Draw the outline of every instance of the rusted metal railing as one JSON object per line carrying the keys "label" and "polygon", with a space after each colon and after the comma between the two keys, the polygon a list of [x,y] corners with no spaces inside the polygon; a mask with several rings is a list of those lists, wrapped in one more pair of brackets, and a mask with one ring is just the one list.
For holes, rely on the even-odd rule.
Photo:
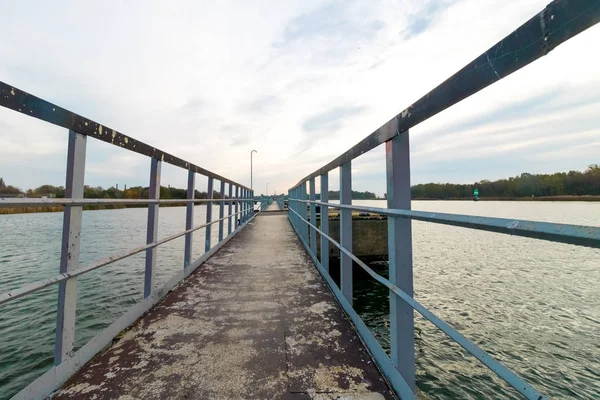
{"label": "rusted metal railing", "polygon": [[[600,0],[555,0],[535,16],[420,99],[347,151],[329,163],[305,177],[289,190],[289,218],[300,239],[342,306],[354,323],[361,337],[384,374],[402,399],[415,398],[414,309],[422,315],[502,378],[526,398],[538,400],[545,398],[541,393],[416,301],[413,296],[412,234],[411,221],[416,220],[595,248],[600,248],[600,228],[507,219],[415,211],[411,211],[409,129],[545,55],[559,45],[600,21]],[[390,289],[390,357],[384,350],[353,308],[352,263],[361,267],[376,280]],[[388,216],[389,279],[380,276],[352,253],[352,210],[381,214]],[[386,150],[387,192],[387,208],[352,206],[351,191],[351,161],[385,142]],[[328,203],[329,182],[328,172],[336,168],[340,169],[340,204]],[[329,274],[329,244],[340,249],[340,283],[339,288]],[[340,242],[335,241],[329,236],[328,207],[340,208]],[[320,202],[316,197],[315,178],[320,178]],[[316,205],[321,209],[320,228],[316,222]],[[317,235],[321,239],[320,260],[317,256]]]}
{"label": "rusted metal railing", "polygon": [[[0,294],[0,305],[37,292],[51,285],[59,284],[58,305],[54,359],[55,366],[18,394],[17,398],[41,398],[47,396],[112,340],[118,333],[129,326],[179,282],[186,277],[235,234],[253,217],[253,193],[250,188],[169,154],[161,150],[4,83],[0,81],[0,105],[64,128],[68,129],[68,149],[65,192],[65,198],[40,199],[28,198],[0,198],[0,207],[29,207],[53,205],[64,205],[64,214],[60,265],[58,274]],[[145,251],[144,299],[80,349],[74,352],[77,291],[77,277],[94,270],[132,256]],[[147,156],[150,160],[149,199],[83,199],[86,151],[88,137],[107,142],[121,148]],[[85,266],[79,266],[82,216],[83,208],[87,205],[148,205],[147,244]],[[155,281],[157,250],[159,246],[183,236],[185,240],[182,269],[160,288],[156,288]],[[160,199],[161,167],[165,162],[188,171],[187,199]],[[186,204],[185,230],[162,239],[158,238],[159,218],[159,208],[160,204]],[[196,260],[192,259],[192,233],[205,228],[204,254]],[[195,199],[195,175],[207,176],[208,180],[208,199]],[[206,223],[193,227],[195,204],[207,204]],[[218,223],[218,242],[214,247],[211,241],[211,226]],[[213,184],[215,179],[220,181],[219,199],[213,199]],[[214,202],[219,205],[219,218],[212,221],[212,210]],[[227,220],[227,236],[223,229]],[[228,197],[224,186],[228,184]],[[231,196],[235,187],[235,197]]]}

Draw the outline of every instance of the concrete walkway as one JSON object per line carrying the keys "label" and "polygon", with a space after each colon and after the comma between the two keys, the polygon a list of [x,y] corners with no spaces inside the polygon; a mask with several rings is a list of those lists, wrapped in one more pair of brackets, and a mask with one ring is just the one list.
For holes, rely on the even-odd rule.
{"label": "concrete walkway", "polygon": [[267,211],[279,211],[280,209],[279,205],[278,204],[276,201],[274,201],[264,210]]}
{"label": "concrete walkway", "polygon": [[55,395],[55,399],[353,399],[390,399],[394,398],[353,329],[299,242],[285,215],[264,213],[260,215],[161,302],[137,322],[106,350],[94,358]]}

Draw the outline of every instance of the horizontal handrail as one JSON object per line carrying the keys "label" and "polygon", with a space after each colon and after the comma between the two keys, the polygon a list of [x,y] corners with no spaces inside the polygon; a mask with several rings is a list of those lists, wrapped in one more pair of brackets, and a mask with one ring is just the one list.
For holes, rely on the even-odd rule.
{"label": "horizontal handrail", "polygon": [[330,171],[367,152],[479,91],[544,56],[561,44],[592,26],[600,22],[600,6],[597,1],[581,0],[554,0],[540,12],[435,88],[341,155],[323,167],[301,179],[291,190],[299,186],[304,182]]}
{"label": "horizontal handrail", "polygon": [[298,199],[289,199],[289,201],[305,203],[313,203],[319,205],[374,213],[389,216],[467,228],[511,235],[538,239],[593,248],[600,248],[600,227],[586,226],[502,218],[475,216],[468,215],[383,208],[349,205],[345,205]]}
{"label": "horizontal handrail", "polygon": [[106,142],[133,152],[157,159],[178,167],[246,189],[250,190],[250,188],[205,169],[124,134],[85,117],[79,115],[33,95],[0,81],[0,106],[19,112],[25,115],[39,119],[57,126],[63,127],[81,134]]}
{"label": "horizontal handrail", "polygon": [[[525,397],[532,400],[540,400],[547,398],[516,374],[507,368],[474,343],[465,337],[455,329],[445,322],[388,280],[375,272],[363,262],[333,239],[318,228],[305,219],[297,212],[290,208],[290,211],[295,214],[302,221],[319,233],[342,252],[347,255],[377,281],[387,287],[406,303],[441,330],[505,381]],[[310,247],[306,246],[307,250],[311,252]]]}
{"label": "horizontal handrail", "polygon": [[251,199],[244,198],[232,199],[100,199],[86,198],[82,199],[62,198],[0,198],[0,208],[5,207],[28,207],[60,205],[75,206],[98,205],[138,204],[142,205],[153,204],[169,204],[192,203],[207,203],[238,202],[251,201]]}
{"label": "horizontal handrail", "polygon": [[[415,382],[414,337],[414,321],[412,309],[416,310],[526,397],[537,400],[545,398],[531,386],[491,357],[447,324],[412,299],[413,287],[412,243],[411,223],[400,219],[416,220],[595,248],[600,248],[600,228],[572,225],[410,210],[410,140],[409,129],[430,118],[545,55],[562,43],[600,22],[600,0],[554,0],[544,9],[424,96],[335,159],[303,178],[289,190],[290,199],[289,218],[299,238],[326,280],[330,283],[328,249],[330,241],[340,250],[340,285],[331,288],[352,321],[362,322],[353,308],[352,261],[356,262],[374,278],[397,295],[390,295],[390,356],[380,356],[378,342],[373,343],[371,332],[359,332],[387,377],[392,383],[396,373],[388,371],[391,364],[400,372],[403,381],[413,387]],[[350,210],[370,212],[391,217],[388,221],[390,264],[390,280],[381,277],[352,254],[352,220]],[[386,143],[386,179],[389,202],[395,209],[352,206],[352,160],[379,146]],[[340,243],[335,242],[308,220],[306,205],[300,203],[310,204],[311,221],[316,224],[316,205],[340,209]],[[329,171],[340,167],[340,204],[327,203]],[[315,178],[320,178],[323,202],[316,201]],[[321,262],[317,258],[317,231],[321,234]],[[328,232],[326,215],[322,222],[323,232]],[[402,386],[394,385],[394,389],[402,390]]]}
{"label": "horizontal handrail", "polygon": [[129,257],[139,253],[147,249],[156,247],[183,236],[187,234],[237,215],[244,212],[239,210],[237,213],[233,213],[224,217],[172,235],[155,242],[147,244],[117,255],[110,256],[86,267],[81,267],[69,272],[58,274],[52,277],[25,285],[15,290],[0,293],[0,305],[11,301],[29,294],[34,293],[47,287],[60,282],[86,273]]}

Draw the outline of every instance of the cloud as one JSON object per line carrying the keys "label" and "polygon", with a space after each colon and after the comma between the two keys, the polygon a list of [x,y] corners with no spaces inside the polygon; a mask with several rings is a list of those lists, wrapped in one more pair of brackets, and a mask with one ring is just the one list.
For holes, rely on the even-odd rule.
{"label": "cloud", "polygon": [[364,106],[343,106],[333,108],[325,112],[319,113],[308,118],[302,123],[302,127],[305,132],[311,133],[319,131],[328,134],[336,133],[340,128],[343,120],[348,121],[352,118],[366,111],[368,109]]}
{"label": "cloud", "polygon": [[360,22],[353,18],[349,10],[349,2],[332,2],[327,3],[308,12],[297,16],[291,19],[284,30],[282,45],[288,45],[294,42],[306,42],[317,39],[324,39],[330,41],[336,41],[342,39],[351,41],[356,39],[369,40],[373,38],[375,34],[386,25],[381,19],[371,19],[367,18]]}
{"label": "cloud", "polygon": [[[309,0],[210,3],[183,0],[174,8],[161,2],[136,0],[114,4],[60,1],[56,3],[16,3],[0,15],[1,74],[2,80],[226,177],[249,185],[249,153],[254,148],[254,185],[284,190],[344,152],[545,7],[547,0],[531,0],[509,8],[500,0],[421,1],[411,0],[373,2]],[[594,53],[589,51],[590,43],[600,42],[600,30],[595,27],[567,42],[544,58],[410,130],[413,182],[495,179],[524,172],[551,172],[562,169],[580,169],[597,160],[595,130],[600,121],[597,111],[600,82]],[[0,110],[0,176],[24,189],[45,183],[63,184],[67,131],[7,110]],[[121,149],[89,139],[87,182],[92,185],[147,184],[149,159],[130,160]],[[385,157],[381,147],[353,161],[356,190],[385,191]],[[183,169],[164,167],[162,180],[172,186],[185,187],[187,176]],[[87,15],[94,15],[102,24],[90,24]]]}
{"label": "cloud", "polygon": [[191,114],[196,114],[204,112],[207,108],[209,104],[208,101],[201,98],[195,97],[197,98],[192,98],[187,101],[179,110],[182,114],[186,115]]}
{"label": "cloud", "polygon": [[271,95],[261,95],[246,103],[240,108],[242,112],[245,112],[255,114],[263,114],[273,112],[277,107],[281,105],[282,101],[279,97]]}
{"label": "cloud", "polygon": [[452,3],[439,0],[431,0],[423,4],[425,5],[417,12],[410,17],[410,21],[403,33],[406,40],[410,39],[419,35],[426,31],[431,26],[442,11]]}
{"label": "cloud", "polygon": [[235,125],[225,125],[220,128],[221,134],[228,138],[231,146],[244,146],[250,143],[250,137],[249,133],[245,132],[243,127]]}
{"label": "cloud", "polygon": [[290,57],[296,59],[302,59],[315,66],[332,66],[346,63],[353,59],[361,48],[374,42],[378,34],[384,30],[386,24],[373,10],[364,13],[363,6],[358,2],[350,2],[335,1],[333,2],[324,2],[302,14],[295,16],[288,21],[280,38],[273,43],[274,48],[277,52],[277,57]]}

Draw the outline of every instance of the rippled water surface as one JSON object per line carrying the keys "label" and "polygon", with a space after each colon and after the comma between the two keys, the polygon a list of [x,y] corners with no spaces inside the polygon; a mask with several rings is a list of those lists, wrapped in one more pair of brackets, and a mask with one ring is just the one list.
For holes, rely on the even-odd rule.
{"label": "rippled water surface", "polygon": [[[579,247],[421,222],[413,222],[415,298],[550,397],[557,398],[600,398],[600,251]],[[56,313],[56,286],[0,307],[0,399],[8,398],[52,366]],[[416,325],[418,386],[427,398],[518,398],[515,392],[428,322],[418,317]],[[59,263],[62,213],[0,215],[0,291],[12,289],[57,273]],[[76,334],[78,348],[141,299],[143,287],[143,253],[87,274],[79,280]],[[600,203],[556,202],[416,202],[412,209],[600,226]],[[84,211],[81,259],[82,265],[145,244],[146,210],[142,209]],[[368,278],[355,280],[356,307],[385,347],[388,343],[387,291]],[[182,267],[184,238],[180,238],[158,248],[157,285],[162,284]],[[184,229],[185,208],[160,208],[160,238]],[[200,256],[204,248],[204,229],[194,236],[194,258]],[[205,218],[205,206],[197,206],[195,224],[201,224]],[[384,263],[376,263],[372,266],[384,275],[388,266]],[[384,202],[354,202],[359,204],[384,206]],[[216,224],[212,235],[216,244]]]}
{"label": "rippled water surface", "polygon": [[[422,222],[413,222],[413,245],[415,298],[466,336],[551,398],[600,399],[600,250]],[[512,389],[425,319],[416,318],[417,384],[427,398],[520,398]],[[457,213],[596,226],[600,226],[600,203],[522,202],[434,202],[414,201],[412,207],[417,210]],[[355,283],[357,309],[385,347],[389,347],[388,292],[369,277]],[[372,266],[386,276],[387,263]],[[382,201],[378,206],[386,207]]]}

